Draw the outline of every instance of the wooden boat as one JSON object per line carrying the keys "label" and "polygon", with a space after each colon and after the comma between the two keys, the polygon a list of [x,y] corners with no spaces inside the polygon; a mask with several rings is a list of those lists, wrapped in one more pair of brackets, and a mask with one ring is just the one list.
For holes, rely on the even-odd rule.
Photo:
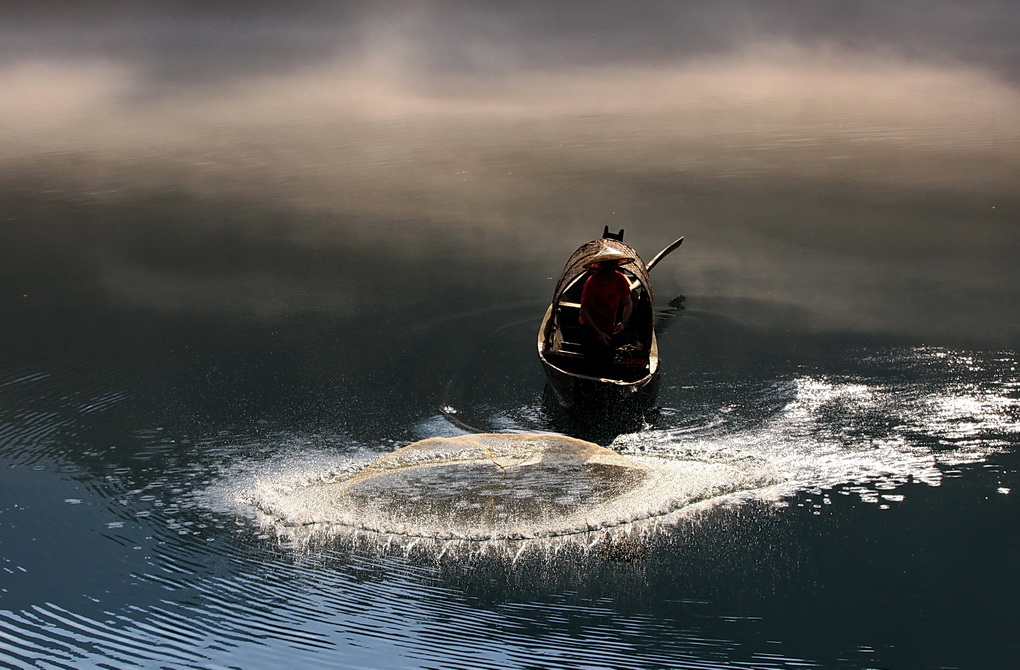
{"label": "wooden boat", "polygon": [[[561,404],[569,408],[590,404],[602,404],[596,401],[623,402],[638,399],[639,395],[654,395],[659,363],[657,338],[654,329],[653,292],[648,273],[664,256],[681,245],[682,237],[664,249],[646,266],[634,249],[623,243],[623,230],[613,235],[606,227],[601,238],[585,243],[570,256],[556,285],[552,300],[541,323],[537,339],[538,353],[553,391]],[[582,289],[588,274],[588,265],[607,254],[614,254],[631,259],[620,264],[619,268],[630,282],[633,304],[631,317],[619,339],[624,343],[615,350],[612,363],[606,368],[595,370],[583,355],[581,342],[580,305]]]}

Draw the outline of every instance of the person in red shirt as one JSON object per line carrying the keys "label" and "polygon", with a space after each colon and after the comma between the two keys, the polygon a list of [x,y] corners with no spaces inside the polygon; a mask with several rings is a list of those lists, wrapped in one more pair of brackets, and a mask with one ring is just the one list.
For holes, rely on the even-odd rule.
{"label": "person in red shirt", "polygon": [[582,291],[580,313],[580,322],[582,326],[584,355],[597,371],[601,371],[611,363],[614,346],[614,337],[622,332],[631,315],[633,305],[629,280],[619,269],[620,259],[601,261],[588,269],[592,272],[585,282]]}

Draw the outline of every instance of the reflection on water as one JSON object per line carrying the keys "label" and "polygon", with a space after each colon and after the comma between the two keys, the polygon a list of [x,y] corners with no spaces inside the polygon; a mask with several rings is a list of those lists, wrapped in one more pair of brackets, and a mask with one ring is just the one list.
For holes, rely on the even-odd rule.
{"label": "reflection on water", "polygon": [[[334,44],[319,30],[292,52],[287,67],[255,68],[240,52],[208,54],[225,82],[215,86],[171,78],[157,50],[138,53],[114,39],[105,58],[69,58],[54,52],[0,63],[0,128],[0,154],[6,177],[0,193],[13,238],[10,256],[51,251],[24,248],[19,229],[45,210],[53,246],[74,239],[69,261],[111,301],[150,308],[223,310],[242,302],[250,310],[275,313],[297,307],[355,312],[373,282],[342,295],[303,282],[318,261],[371,259],[370,268],[433,257],[532,258],[538,275],[606,224],[627,228],[636,247],[649,253],[683,233],[693,244],[683,264],[659,269],[666,281],[683,284],[687,295],[766,300],[804,310],[808,327],[888,332],[916,339],[930,334],[965,345],[1011,346],[1020,330],[1015,312],[998,306],[1016,303],[1017,180],[1020,175],[1020,101],[1013,78],[996,76],[973,48],[958,45],[958,61],[910,57],[894,46],[876,52],[828,35],[819,43],[772,35],[774,17],[743,7],[766,30],[735,47],[688,54],[697,45],[662,42],[641,57],[513,67],[530,58],[510,36],[534,40],[509,8],[491,25],[469,9],[484,32],[507,21],[507,34],[440,59],[451,44],[431,40],[465,19],[456,12],[389,10],[326,13]],[[587,20],[629,35],[642,25],[636,16],[608,18],[602,8]],[[915,38],[948,50],[936,18],[910,26]],[[36,288],[16,268],[4,282],[14,296]],[[901,19],[874,7],[863,14],[885,31]],[[686,34],[694,25],[668,11],[660,20]],[[174,33],[198,18],[185,14],[160,26]],[[973,19],[996,34],[991,11],[974,9]],[[564,25],[565,35],[587,44],[591,36]],[[120,20],[145,25],[146,14],[130,12]],[[542,29],[555,54],[571,52]],[[288,43],[287,32],[264,38],[275,47]],[[278,253],[289,246],[300,250],[300,258]],[[240,25],[263,25],[261,14]],[[291,21],[308,28],[300,12]]]}

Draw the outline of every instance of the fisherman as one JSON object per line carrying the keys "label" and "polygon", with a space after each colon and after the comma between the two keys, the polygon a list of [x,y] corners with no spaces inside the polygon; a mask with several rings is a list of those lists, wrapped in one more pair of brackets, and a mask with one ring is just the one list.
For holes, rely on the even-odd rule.
{"label": "fisherman", "polygon": [[630,282],[619,269],[620,264],[634,259],[618,254],[611,258],[597,258],[587,266],[590,273],[583,286],[581,299],[580,316],[583,352],[586,361],[597,374],[603,372],[612,364],[615,347],[619,344],[618,339],[629,319],[633,309]]}

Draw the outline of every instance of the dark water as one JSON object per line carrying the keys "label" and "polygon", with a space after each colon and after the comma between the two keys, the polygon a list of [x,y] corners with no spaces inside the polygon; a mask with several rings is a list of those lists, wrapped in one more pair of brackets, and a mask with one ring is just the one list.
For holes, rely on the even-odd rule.
{"label": "dark water", "polygon": [[[644,3],[625,9],[582,3],[518,3],[503,9],[456,3],[304,3],[207,10],[168,2],[140,9],[53,3],[4,12],[0,53],[0,600],[0,667],[96,668],[999,668],[1015,664],[1017,616],[1020,270],[1018,11],[1006,3],[810,5]],[[433,543],[288,526],[260,512],[260,503],[421,439],[469,431],[565,432],[677,473],[669,487],[632,504],[635,522],[606,541],[597,514],[565,537],[505,544],[451,539]],[[681,234],[686,244],[654,270],[663,376],[657,407],[638,423],[568,416],[550,403],[534,347],[538,324],[566,256],[605,225],[620,229],[646,259]],[[678,486],[706,492],[684,507],[661,509]]]}

